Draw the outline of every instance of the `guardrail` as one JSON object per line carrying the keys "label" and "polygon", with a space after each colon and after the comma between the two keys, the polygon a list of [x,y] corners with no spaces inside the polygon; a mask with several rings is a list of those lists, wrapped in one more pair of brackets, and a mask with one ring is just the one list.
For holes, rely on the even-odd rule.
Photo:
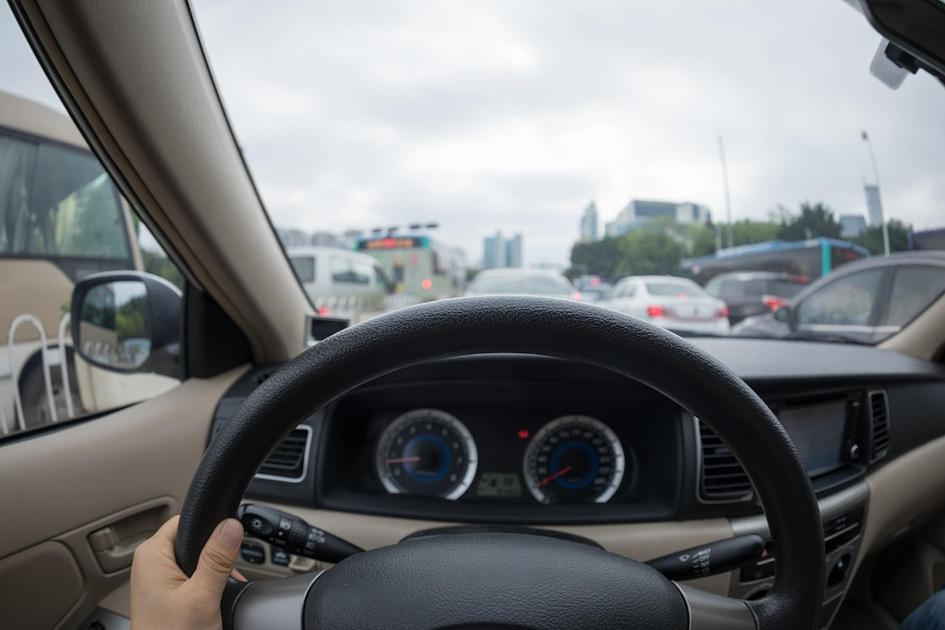
{"label": "guardrail", "polygon": [[[16,334],[21,325],[29,324],[39,333],[40,352],[46,398],[50,416],[50,421],[54,423],[59,421],[51,375],[51,365],[49,355],[49,340],[41,320],[35,315],[24,313],[13,319],[8,330],[7,341],[7,357],[14,402],[14,429],[18,426],[20,430],[26,430],[26,419],[22,403],[22,397],[17,376],[17,365],[14,360],[16,353]],[[59,355],[59,364],[67,415],[70,419],[76,415],[72,400],[71,385],[68,372],[68,365],[65,340],[71,316],[66,314],[60,319],[57,329],[57,343]],[[6,435],[11,432],[4,409],[7,403],[3,402],[0,406],[0,434]]]}

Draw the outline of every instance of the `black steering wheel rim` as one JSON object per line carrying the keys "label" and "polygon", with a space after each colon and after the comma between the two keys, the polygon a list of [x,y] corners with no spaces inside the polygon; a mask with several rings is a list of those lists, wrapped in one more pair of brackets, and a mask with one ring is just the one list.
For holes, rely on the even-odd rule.
{"label": "black steering wheel rim", "polygon": [[479,353],[519,353],[540,354],[592,364],[624,375],[656,389],[707,423],[724,438],[743,464],[765,508],[778,565],[774,586],[766,597],[749,603],[760,629],[793,630],[812,627],[819,611],[824,579],[824,547],[818,507],[808,478],[795,448],[771,411],[743,381],[715,359],[679,337],[640,320],[588,304],[551,298],[525,297],[478,297],[443,300],[398,310],[344,330],[294,358],[258,387],[211,443],[198,467],[183,506],[175,550],[178,563],[187,574],[192,574],[203,546],[218,522],[234,514],[255,471],[272,447],[306,415],[369,380],[408,366],[435,359]]}

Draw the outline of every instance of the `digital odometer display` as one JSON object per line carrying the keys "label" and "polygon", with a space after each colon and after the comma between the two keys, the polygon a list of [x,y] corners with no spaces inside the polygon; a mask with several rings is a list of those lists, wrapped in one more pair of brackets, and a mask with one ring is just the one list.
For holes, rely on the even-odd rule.
{"label": "digital odometer display", "polygon": [[471,485],[476,473],[478,456],[475,443],[467,428],[454,416],[438,409],[416,409],[403,414],[392,421],[384,430],[379,438],[375,456],[375,463],[378,476],[385,489],[392,494],[409,494],[439,497],[454,500],[463,495]]}
{"label": "digital odometer display", "polygon": [[519,474],[513,473],[483,472],[476,486],[476,497],[493,498],[516,499],[521,497],[522,493],[522,487]]}
{"label": "digital odometer display", "polygon": [[621,443],[612,430],[599,420],[584,415],[570,415],[561,417],[548,423],[533,437],[526,450],[523,465],[523,471],[527,487],[535,499],[543,503],[605,503],[615,494],[623,479],[625,464],[624,452]]}

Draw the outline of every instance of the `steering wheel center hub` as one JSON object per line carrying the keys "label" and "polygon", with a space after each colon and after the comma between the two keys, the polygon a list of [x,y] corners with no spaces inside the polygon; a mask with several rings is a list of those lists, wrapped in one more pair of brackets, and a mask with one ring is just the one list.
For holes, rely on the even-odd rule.
{"label": "steering wheel center hub", "polygon": [[686,629],[689,621],[686,601],[679,589],[657,571],[645,565],[580,542],[522,533],[485,532],[425,537],[352,556],[321,576],[314,584],[305,603],[305,627],[332,630],[346,628],[533,628],[537,630],[626,629],[659,628],[669,630]]}

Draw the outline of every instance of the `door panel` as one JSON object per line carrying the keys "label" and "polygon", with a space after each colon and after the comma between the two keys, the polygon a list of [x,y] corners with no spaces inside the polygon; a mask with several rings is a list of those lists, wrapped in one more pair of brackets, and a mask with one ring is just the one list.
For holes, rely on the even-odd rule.
{"label": "door panel", "polygon": [[58,542],[45,542],[0,560],[0,599],[4,628],[47,628],[54,627],[67,617],[67,613],[77,604],[83,594],[83,578],[75,559],[66,546]]}
{"label": "door panel", "polygon": [[[93,420],[0,446],[0,510],[6,516],[0,541],[0,584],[17,583],[25,571],[21,553],[47,552],[47,544],[66,551],[83,578],[79,596],[69,603],[72,608],[58,623],[43,617],[27,627],[74,627],[90,614],[100,599],[127,581],[129,570],[120,557],[160,521],[179,509],[205,447],[215,406],[226,389],[245,371],[245,366],[211,379],[191,379],[158,397]],[[31,575],[40,575],[41,583],[53,585],[62,573],[63,562],[29,564]],[[52,610],[62,594],[47,587],[32,591],[32,599]],[[12,610],[16,603],[10,599],[17,590],[0,588],[0,611]],[[101,536],[89,538],[90,534],[112,525],[112,545],[103,544]],[[117,564],[100,559],[110,551],[118,557]],[[61,592],[74,593],[74,585]]]}

